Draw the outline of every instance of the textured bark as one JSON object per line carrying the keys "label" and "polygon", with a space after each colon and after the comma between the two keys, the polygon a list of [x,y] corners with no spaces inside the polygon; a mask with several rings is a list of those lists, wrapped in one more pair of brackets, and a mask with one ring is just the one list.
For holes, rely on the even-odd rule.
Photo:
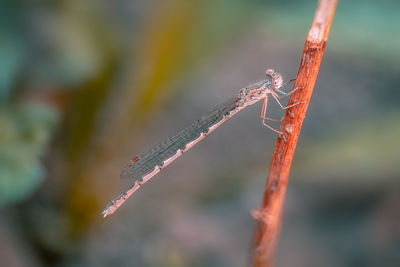
{"label": "textured bark", "polygon": [[281,127],[281,131],[284,136],[280,135],[277,140],[272,159],[262,203],[260,209],[253,212],[253,215],[258,221],[254,239],[253,262],[253,266],[273,266],[274,262],[274,257],[278,246],[283,207],[290,169],[301,128],[309,103],[320,66],[337,3],[337,0],[321,0],[318,4],[313,23],[306,40],[301,61],[298,71],[294,88],[301,88],[293,93],[288,104],[300,103],[286,111]]}

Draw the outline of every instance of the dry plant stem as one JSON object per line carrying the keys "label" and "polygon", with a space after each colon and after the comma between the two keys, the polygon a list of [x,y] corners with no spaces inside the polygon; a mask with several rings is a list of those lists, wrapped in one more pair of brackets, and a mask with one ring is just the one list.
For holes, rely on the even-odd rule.
{"label": "dry plant stem", "polygon": [[306,40],[301,61],[294,86],[294,88],[304,88],[293,93],[288,104],[301,103],[286,111],[281,127],[281,131],[285,136],[279,136],[274,151],[262,204],[259,210],[253,212],[253,216],[258,220],[254,243],[253,260],[253,266],[273,266],[275,253],[278,245],[282,214],[285,195],[292,161],[301,128],[308,106],[318,73],[337,3],[337,0],[320,0],[316,12],[313,23]]}

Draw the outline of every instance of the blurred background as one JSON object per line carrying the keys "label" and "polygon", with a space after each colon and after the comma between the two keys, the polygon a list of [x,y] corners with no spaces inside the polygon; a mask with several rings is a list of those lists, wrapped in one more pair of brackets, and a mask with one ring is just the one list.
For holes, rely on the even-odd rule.
{"label": "blurred background", "polygon": [[[197,1],[176,0],[58,1],[6,1],[0,3],[0,248],[1,266],[245,266],[248,261],[254,222],[249,212],[260,205],[275,141],[277,136],[262,125],[259,116],[260,104],[254,105],[236,116],[144,186],[113,215],[103,220],[101,213],[108,202],[130,186],[132,181],[119,179],[119,173],[131,158],[198,118],[251,82],[263,79],[266,68],[275,68],[287,80],[295,78],[305,39],[314,16],[316,1],[209,0]],[[400,144],[400,34],[400,1],[339,1],[320,72],[297,149],[288,189],[281,237],[276,266],[400,266]],[[270,117],[280,118],[284,113],[272,100],[268,106]]]}

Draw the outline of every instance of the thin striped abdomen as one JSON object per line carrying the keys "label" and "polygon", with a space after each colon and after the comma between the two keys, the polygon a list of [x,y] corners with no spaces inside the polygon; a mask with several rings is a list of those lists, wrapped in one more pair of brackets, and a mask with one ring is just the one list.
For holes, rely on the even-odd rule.
{"label": "thin striped abdomen", "polygon": [[237,107],[237,99],[236,97],[216,108],[210,113],[199,120],[196,121],[191,125],[173,135],[172,135],[162,142],[156,145],[146,152],[139,155],[132,160],[124,169],[121,173],[121,178],[140,179],[153,171],[156,166],[163,167],[166,162],[168,164],[172,161],[168,161],[171,157],[175,156],[179,150],[183,152],[189,149],[188,144],[201,138],[202,134],[207,134],[210,128],[223,120],[225,121],[231,117],[230,115]]}

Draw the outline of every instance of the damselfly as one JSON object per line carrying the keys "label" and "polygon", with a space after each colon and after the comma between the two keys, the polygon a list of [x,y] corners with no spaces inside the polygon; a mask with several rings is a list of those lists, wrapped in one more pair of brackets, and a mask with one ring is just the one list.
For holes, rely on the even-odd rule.
{"label": "damselfly", "polygon": [[107,206],[103,212],[104,217],[113,213],[128,198],[145,183],[154,176],[162,169],[168,165],[233,116],[244,108],[257,102],[263,98],[262,111],[261,109],[260,116],[264,125],[278,134],[282,134],[281,132],[273,128],[266,123],[266,120],[275,121],[266,116],[268,96],[269,94],[275,99],[282,109],[287,109],[300,103],[296,103],[285,107],[280,103],[278,93],[285,95],[289,95],[299,88],[295,89],[289,93],[285,93],[279,89],[283,86],[282,76],[271,68],[266,71],[266,79],[262,81],[252,84],[240,90],[236,96],[228,101],[217,107],[208,114],[187,127],[151,148],[148,152],[143,153],[133,158],[123,170],[121,174],[122,178],[136,179],[133,185],[126,191],[117,197]]}

